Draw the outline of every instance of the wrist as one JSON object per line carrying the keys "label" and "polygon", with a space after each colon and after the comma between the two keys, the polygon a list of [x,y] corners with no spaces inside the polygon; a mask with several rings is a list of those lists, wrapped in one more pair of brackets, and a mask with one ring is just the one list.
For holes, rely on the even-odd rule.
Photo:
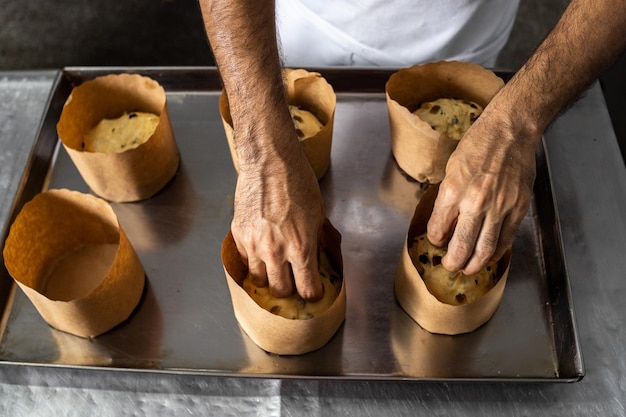
{"label": "wrist", "polygon": [[266,175],[288,173],[288,167],[302,162],[301,158],[306,158],[300,144],[290,114],[285,107],[286,116],[280,116],[275,112],[268,112],[272,117],[265,115],[256,116],[245,121],[244,125],[236,125],[234,137],[236,151],[240,166],[240,170],[262,172]]}
{"label": "wrist", "polygon": [[[540,140],[548,123],[537,109],[536,103],[521,94],[516,93],[515,88],[510,88],[504,87],[492,100],[485,110],[487,118],[491,113],[503,126],[504,130],[510,132],[508,139],[515,141],[523,140],[528,146],[534,149]],[[502,137],[505,141],[508,137]]]}

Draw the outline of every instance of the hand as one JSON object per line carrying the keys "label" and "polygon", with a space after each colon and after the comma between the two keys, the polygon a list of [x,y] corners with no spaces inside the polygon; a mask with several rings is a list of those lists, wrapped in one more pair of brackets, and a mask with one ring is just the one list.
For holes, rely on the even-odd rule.
{"label": "hand", "polygon": [[262,286],[268,284],[273,295],[280,297],[288,296],[294,292],[294,286],[300,296],[306,300],[315,301],[324,295],[318,267],[318,239],[324,219],[322,198],[317,180],[297,140],[294,135],[295,144],[298,148],[293,152],[294,156],[259,167],[241,167],[235,193],[234,215],[231,228],[234,239],[241,256],[247,263],[255,284]]}
{"label": "hand", "polygon": [[489,105],[480,117],[468,130],[451,156],[446,167],[446,175],[441,184],[431,217],[428,224],[428,238],[435,246],[443,246],[447,241],[449,250],[442,260],[443,267],[450,271],[462,270],[467,275],[475,274],[488,263],[500,259],[512,244],[517,230],[527,211],[531,200],[533,183],[535,178],[535,147],[541,136],[513,129],[514,123],[509,123],[504,117],[505,113],[500,113]]}

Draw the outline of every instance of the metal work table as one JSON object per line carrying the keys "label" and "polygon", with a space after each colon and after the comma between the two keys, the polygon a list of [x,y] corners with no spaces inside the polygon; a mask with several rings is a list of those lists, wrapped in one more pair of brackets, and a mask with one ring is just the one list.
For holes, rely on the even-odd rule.
{"label": "metal work table", "polygon": [[[599,86],[595,84],[587,94],[557,120],[545,134],[558,213],[587,376],[579,383],[509,383],[481,382],[463,383],[342,381],[224,377],[170,373],[166,375],[152,372],[127,373],[108,370],[59,368],[52,372],[33,367],[0,366],[0,415],[13,416],[60,415],[205,415],[370,415],[381,416],[418,415],[427,412],[431,415],[618,416],[626,416],[626,336],[625,279],[626,259],[622,253],[626,245],[626,172]],[[57,71],[0,72],[0,223],[5,227],[46,103]]]}

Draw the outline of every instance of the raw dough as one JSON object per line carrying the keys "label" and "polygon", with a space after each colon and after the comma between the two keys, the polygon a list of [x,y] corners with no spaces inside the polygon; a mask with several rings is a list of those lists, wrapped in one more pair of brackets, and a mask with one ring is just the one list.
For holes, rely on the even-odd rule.
{"label": "raw dough", "polygon": [[452,273],[446,270],[441,263],[441,259],[447,253],[447,247],[438,248],[429,243],[425,233],[415,238],[409,249],[409,254],[428,289],[439,301],[453,305],[469,304],[477,300],[494,287],[497,282],[497,263],[489,264],[476,274],[469,276],[465,275],[461,272]]}
{"label": "raw dough", "polygon": [[316,135],[323,127],[323,125],[315,115],[308,111],[289,104],[289,108],[299,140],[302,141]]}
{"label": "raw dough", "polygon": [[341,290],[342,280],[339,275],[335,272],[327,255],[322,251],[320,254],[320,273],[324,290],[324,295],[322,299],[316,302],[307,302],[300,297],[297,293],[283,298],[273,297],[268,286],[263,287],[259,287],[253,283],[251,277],[247,276],[243,282],[243,288],[258,305],[274,314],[290,319],[309,319],[317,317],[326,311],[334,302]]}
{"label": "raw dough", "polygon": [[127,113],[116,119],[103,119],[88,133],[84,136],[84,150],[89,152],[110,153],[119,153],[136,148],[147,141],[153,134],[159,122],[159,116],[150,113],[138,112]]}
{"label": "raw dough", "polygon": [[459,140],[471,125],[479,116],[482,112],[482,107],[476,103],[465,100],[444,98],[440,98],[432,102],[423,103],[420,108],[412,112],[422,120],[427,123],[435,130],[448,136],[450,139]]}

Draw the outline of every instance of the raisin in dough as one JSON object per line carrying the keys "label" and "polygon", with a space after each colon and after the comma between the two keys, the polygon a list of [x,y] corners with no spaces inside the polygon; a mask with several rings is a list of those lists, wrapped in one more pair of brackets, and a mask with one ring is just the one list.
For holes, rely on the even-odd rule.
{"label": "raisin in dough", "polygon": [[316,135],[323,127],[323,125],[315,115],[308,111],[289,104],[289,108],[299,140],[302,141]]}
{"label": "raisin in dough", "polygon": [[423,121],[429,124],[435,130],[448,136],[450,139],[459,140],[471,125],[478,117],[482,112],[482,106],[470,101],[457,99],[440,98],[432,102],[423,103],[420,108],[413,112],[416,115]]}
{"label": "raisin in dough", "polygon": [[253,283],[249,275],[243,280],[243,288],[258,305],[274,314],[290,319],[309,319],[317,317],[327,310],[334,302],[338,295],[341,289],[341,279],[338,274],[334,271],[326,254],[322,251],[320,255],[320,273],[324,290],[324,295],[322,299],[316,302],[308,302],[302,299],[297,293],[283,298],[275,297],[271,295],[269,287],[259,287]]}
{"label": "raisin in dough", "polygon": [[103,119],[88,133],[84,136],[84,150],[89,152],[110,153],[119,153],[136,148],[147,141],[153,134],[159,122],[159,116],[150,113],[138,112],[127,113],[116,119]]}
{"label": "raisin in dough", "polygon": [[459,305],[472,303],[481,297],[497,284],[496,264],[489,264],[476,274],[469,276],[465,275],[461,272],[451,273],[445,269],[441,263],[441,259],[447,253],[447,248],[437,248],[430,243],[425,234],[415,238],[409,250],[410,257],[416,266],[428,289],[439,301],[453,305]]}

